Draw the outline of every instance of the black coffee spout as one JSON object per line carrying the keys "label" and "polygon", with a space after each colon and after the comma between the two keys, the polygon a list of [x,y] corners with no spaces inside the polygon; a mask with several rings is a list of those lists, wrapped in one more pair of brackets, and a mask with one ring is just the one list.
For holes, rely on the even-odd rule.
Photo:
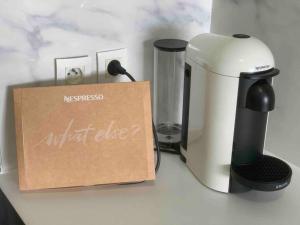
{"label": "black coffee spout", "polygon": [[275,96],[274,91],[271,85],[265,80],[260,80],[252,85],[249,89],[246,98],[246,108],[256,111],[261,112],[266,112],[271,111],[274,109],[275,103]]}

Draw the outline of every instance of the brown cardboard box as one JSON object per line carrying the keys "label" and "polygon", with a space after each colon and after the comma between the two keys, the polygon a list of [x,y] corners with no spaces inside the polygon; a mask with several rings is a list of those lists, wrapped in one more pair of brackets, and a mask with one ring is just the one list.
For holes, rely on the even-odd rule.
{"label": "brown cardboard box", "polygon": [[150,86],[149,82],[137,82],[135,83],[118,83],[66,86],[62,86],[27,88],[20,88],[14,89],[14,96],[19,182],[20,190],[35,190],[40,189],[115,183],[134,182],[155,179],[152,131],[151,112]]}

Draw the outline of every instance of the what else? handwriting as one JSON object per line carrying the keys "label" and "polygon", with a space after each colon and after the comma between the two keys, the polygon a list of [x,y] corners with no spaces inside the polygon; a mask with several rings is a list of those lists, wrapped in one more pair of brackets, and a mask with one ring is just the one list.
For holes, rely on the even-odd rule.
{"label": "what else? handwriting", "polygon": [[106,129],[97,129],[91,124],[88,125],[88,127],[80,129],[73,129],[74,119],[69,121],[69,122],[66,128],[62,133],[58,134],[51,132],[40,141],[33,147],[36,148],[44,143],[48,146],[57,146],[60,150],[65,144],[74,142],[75,143],[80,143],[86,145],[91,136],[95,142],[99,142],[103,140],[112,140],[116,139],[121,140],[125,140],[130,137],[133,137],[142,130],[139,125],[133,125],[128,128],[120,128],[116,127],[116,121],[111,121]]}

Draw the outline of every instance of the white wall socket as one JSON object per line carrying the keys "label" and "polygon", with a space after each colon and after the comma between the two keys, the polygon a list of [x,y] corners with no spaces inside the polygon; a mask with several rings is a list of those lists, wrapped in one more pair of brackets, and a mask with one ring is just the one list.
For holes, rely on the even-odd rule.
{"label": "white wall socket", "polygon": [[127,49],[125,48],[121,48],[123,49],[118,49],[105,51],[97,52],[97,67],[98,81],[101,82],[105,82],[124,81],[128,81],[128,78],[125,76],[117,76],[115,77],[110,75],[107,71],[107,67],[109,63],[113,60],[117,60],[120,61],[121,65],[126,69],[127,65]]}
{"label": "white wall socket", "polygon": [[92,71],[91,68],[91,58],[88,56],[79,56],[79,57],[57,58],[55,59],[56,69],[56,77],[55,77],[57,86],[58,85],[64,85],[81,84],[86,82],[88,76],[91,76]]}

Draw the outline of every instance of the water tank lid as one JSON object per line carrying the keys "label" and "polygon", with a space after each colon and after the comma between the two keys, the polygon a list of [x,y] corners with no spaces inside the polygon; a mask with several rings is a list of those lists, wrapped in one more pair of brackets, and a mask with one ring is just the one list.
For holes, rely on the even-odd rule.
{"label": "water tank lid", "polygon": [[155,41],[153,45],[160,50],[170,52],[178,52],[185,51],[188,43],[187,41],[179,39],[162,39]]}

